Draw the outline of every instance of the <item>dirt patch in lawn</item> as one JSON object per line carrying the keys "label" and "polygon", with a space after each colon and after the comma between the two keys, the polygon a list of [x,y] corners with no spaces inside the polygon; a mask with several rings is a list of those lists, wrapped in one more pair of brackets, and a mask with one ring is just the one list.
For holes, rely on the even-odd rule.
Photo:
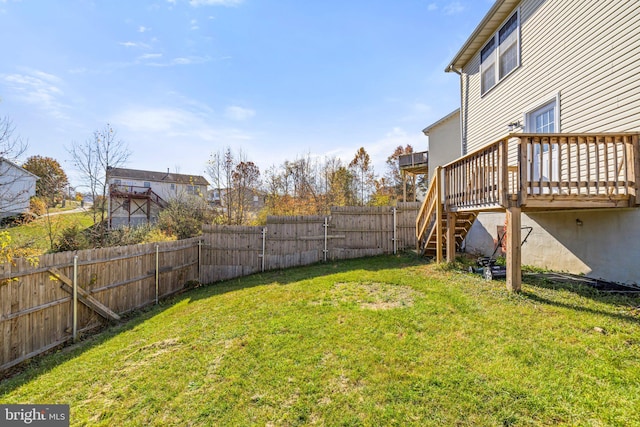
{"label": "dirt patch in lawn", "polygon": [[423,295],[409,286],[398,285],[386,283],[372,282],[340,282],[334,284],[330,290],[328,298],[323,302],[337,304],[341,303],[352,304],[357,304],[360,308],[372,310],[386,310],[412,307],[416,299]]}

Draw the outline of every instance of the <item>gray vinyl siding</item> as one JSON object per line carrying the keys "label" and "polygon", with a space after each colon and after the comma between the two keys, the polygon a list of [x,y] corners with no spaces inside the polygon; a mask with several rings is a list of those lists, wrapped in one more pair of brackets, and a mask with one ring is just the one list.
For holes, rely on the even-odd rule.
{"label": "gray vinyl siding", "polygon": [[463,132],[468,152],[495,141],[508,133],[507,123],[523,120],[526,109],[554,94],[560,93],[560,131],[568,132],[640,131],[640,73],[636,64],[640,63],[640,3],[636,0],[587,0],[578,2],[562,0],[523,0],[520,4],[520,66],[482,96],[480,92],[480,56],[478,52],[463,70],[468,76],[468,87],[462,87],[463,101],[462,110]]}

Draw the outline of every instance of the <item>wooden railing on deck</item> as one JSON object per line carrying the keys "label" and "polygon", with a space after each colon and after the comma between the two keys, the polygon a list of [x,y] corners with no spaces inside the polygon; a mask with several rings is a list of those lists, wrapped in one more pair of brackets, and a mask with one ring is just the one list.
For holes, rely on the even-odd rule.
{"label": "wooden railing on deck", "polygon": [[519,134],[520,146],[519,153],[521,170],[520,174],[522,205],[548,204],[551,199],[554,203],[575,201],[616,204],[618,201],[635,200],[637,187],[638,138],[637,134],[606,134]]}
{"label": "wooden railing on deck", "polygon": [[610,206],[629,206],[639,202],[636,198],[638,177],[640,173],[640,157],[638,143],[638,134],[624,133],[594,133],[590,134],[511,134],[487,146],[473,152],[444,166],[445,211],[453,211],[502,209],[512,204],[534,208],[560,208]]}
{"label": "wooden railing on deck", "polygon": [[434,174],[423,203],[418,213],[416,220],[416,238],[417,250],[426,249],[426,244],[431,238],[433,233],[437,233],[437,253],[436,258],[437,262],[442,262],[442,245],[443,241],[442,234],[442,229],[443,207],[441,201],[441,177],[442,167],[437,167]]}
{"label": "wooden railing on deck", "polygon": [[[505,138],[471,153],[444,166],[445,210],[454,211],[469,209],[476,210],[480,207],[487,208],[504,206],[508,197],[509,189],[508,140]],[[510,172],[515,172],[512,167]]]}

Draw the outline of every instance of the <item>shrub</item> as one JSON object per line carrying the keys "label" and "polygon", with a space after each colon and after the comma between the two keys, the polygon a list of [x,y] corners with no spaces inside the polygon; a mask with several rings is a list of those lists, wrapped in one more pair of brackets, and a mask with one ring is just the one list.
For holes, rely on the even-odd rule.
{"label": "shrub", "polygon": [[61,231],[60,236],[53,246],[52,252],[57,252],[72,251],[86,249],[90,247],[88,240],[83,230],[76,224],[65,228]]}
{"label": "shrub", "polygon": [[39,197],[32,197],[30,200],[30,211],[34,214],[40,216],[46,213],[47,211],[47,204],[45,200]]}
{"label": "shrub", "polygon": [[150,225],[141,225],[133,227],[122,227],[108,231],[104,244],[106,246],[123,246],[154,242],[175,240],[175,236],[168,235],[156,226]]}
{"label": "shrub", "polygon": [[167,234],[174,235],[179,239],[184,239],[197,236],[202,233],[202,224],[213,222],[213,212],[207,206],[205,202],[202,198],[195,196],[183,196],[170,201],[167,208],[160,212],[158,224],[160,230]]}

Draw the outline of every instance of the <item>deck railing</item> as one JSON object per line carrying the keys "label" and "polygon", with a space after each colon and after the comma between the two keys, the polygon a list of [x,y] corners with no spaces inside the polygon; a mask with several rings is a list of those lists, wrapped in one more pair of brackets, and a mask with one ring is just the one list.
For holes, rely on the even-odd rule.
{"label": "deck railing", "polygon": [[122,196],[127,196],[140,197],[148,199],[162,207],[166,207],[167,202],[163,199],[149,187],[136,186],[128,185],[116,184],[110,185],[110,192],[113,197]]}
{"label": "deck railing", "polygon": [[449,164],[444,167],[445,209],[449,211],[483,208],[499,207],[505,204],[508,196],[509,188],[508,139],[505,138],[467,155]]}
{"label": "deck railing", "polygon": [[442,223],[443,215],[443,206],[441,202],[441,177],[442,167],[437,167],[434,174],[426,194],[425,199],[418,213],[416,220],[416,236],[417,250],[426,249],[426,244],[431,238],[433,233],[437,233],[436,244],[436,257],[438,262],[442,261],[442,246],[443,240],[442,231],[442,227],[433,226]]}
{"label": "deck railing", "polygon": [[423,166],[428,164],[428,154],[427,150],[422,152],[418,152],[398,156],[399,167],[402,168],[419,166]]}
{"label": "deck railing", "polygon": [[444,189],[445,210],[452,211],[502,209],[514,204],[535,208],[556,208],[600,206],[622,206],[636,203],[636,197],[640,157],[638,143],[638,134],[624,133],[594,133],[590,134],[511,134],[493,143],[444,166]]}
{"label": "deck railing", "polygon": [[557,202],[576,200],[589,201],[595,203],[603,202],[614,203],[635,198],[637,189],[638,134],[524,134],[519,136],[520,142],[520,171],[522,205],[546,203],[550,200]]}

